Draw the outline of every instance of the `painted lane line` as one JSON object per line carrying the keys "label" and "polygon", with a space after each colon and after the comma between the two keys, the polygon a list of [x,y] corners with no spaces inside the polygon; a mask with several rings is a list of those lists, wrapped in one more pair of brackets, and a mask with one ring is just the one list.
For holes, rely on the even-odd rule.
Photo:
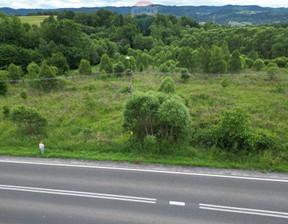
{"label": "painted lane line", "polygon": [[73,196],[81,197],[94,198],[105,199],[112,200],[116,200],[134,202],[147,203],[152,204],[156,204],[156,199],[150,198],[135,197],[131,196],[126,196],[110,194],[104,194],[88,192],[73,191],[63,190],[51,189],[41,188],[37,188],[20,186],[4,185],[0,185],[0,190],[20,191],[25,192],[39,193],[46,194],[62,195]]}
{"label": "painted lane line", "polygon": [[288,213],[284,212],[281,212],[266,210],[252,209],[248,208],[244,208],[225,206],[217,205],[203,204],[199,204],[199,208],[205,210],[209,210],[227,212],[233,213],[248,214],[262,216],[275,217],[280,218],[284,218],[288,219]]}
{"label": "painted lane line", "polygon": [[172,205],[181,206],[185,206],[185,202],[171,201],[169,201],[169,204]]}
{"label": "painted lane line", "polygon": [[121,167],[104,167],[100,166],[84,165],[76,165],[68,164],[52,163],[32,162],[17,161],[7,160],[0,160],[0,163],[11,163],[18,164],[33,165],[52,166],[65,167],[78,168],[99,169],[113,170],[122,171],[127,171],[153,173],[171,174],[180,175],[197,176],[210,177],[221,178],[238,179],[247,180],[264,181],[277,182],[288,183],[288,179],[274,179],[268,178],[252,177],[238,176],[230,175],[226,175],[198,173],[181,172],[173,171],[156,170],[142,169],[125,168]]}

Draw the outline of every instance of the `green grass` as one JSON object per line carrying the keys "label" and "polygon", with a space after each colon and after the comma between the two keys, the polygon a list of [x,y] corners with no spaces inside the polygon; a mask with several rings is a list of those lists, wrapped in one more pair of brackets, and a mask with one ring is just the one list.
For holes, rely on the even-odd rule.
{"label": "green grass", "polygon": [[[22,83],[11,86],[6,97],[0,97],[0,106],[5,104],[9,106],[20,104],[36,107],[50,122],[45,132],[29,136],[5,118],[0,109],[0,155],[7,155],[41,157],[38,142],[43,139],[46,149],[44,157],[51,158],[68,158],[98,160],[127,161],[132,162],[138,159],[142,162],[215,167],[283,171],[288,172],[288,154],[287,149],[280,152],[267,151],[259,154],[241,155],[236,155],[215,149],[207,149],[194,145],[176,150],[172,153],[163,155],[143,153],[138,150],[125,147],[130,135],[129,131],[122,128],[123,118],[123,105],[129,98],[129,93],[125,91],[130,82],[127,76],[119,78],[112,77],[106,80],[96,77],[68,79],[66,87],[62,90],[55,91],[50,93],[42,93],[29,87],[28,83]],[[195,131],[200,130],[208,125],[216,122],[225,111],[238,106],[244,108],[250,115],[250,125],[254,128],[274,132],[284,143],[288,141],[288,76],[284,74],[279,75],[277,79],[271,81],[267,75],[258,75],[248,70],[248,75],[223,76],[193,75],[187,82],[183,83],[179,76],[174,76],[177,94],[181,96],[188,106]],[[133,91],[157,91],[163,77],[158,75],[133,74]],[[28,94],[26,101],[20,97],[20,92],[24,87]],[[225,78],[229,79],[230,85],[225,88],[221,87],[221,81]]]}
{"label": "green grass", "polygon": [[45,16],[19,16],[19,19],[20,17],[22,23],[27,23],[31,25],[35,25],[40,26],[40,25],[43,21],[45,19],[49,17],[48,15],[43,15]]}

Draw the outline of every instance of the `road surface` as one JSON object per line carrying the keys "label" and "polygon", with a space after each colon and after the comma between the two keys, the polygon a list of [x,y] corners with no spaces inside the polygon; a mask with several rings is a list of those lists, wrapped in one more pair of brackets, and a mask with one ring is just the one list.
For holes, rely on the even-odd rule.
{"label": "road surface", "polygon": [[40,160],[26,161],[11,158],[0,160],[0,223],[26,224],[57,223],[66,224],[107,223],[134,223],[161,223],[170,224],[193,223],[197,224],[206,223],[221,224],[225,223],[282,224],[288,224],[288,179],[283,179],[249,177],[169,171],[139,169],[115,167],[104,167],[95,165],[71,164]]}

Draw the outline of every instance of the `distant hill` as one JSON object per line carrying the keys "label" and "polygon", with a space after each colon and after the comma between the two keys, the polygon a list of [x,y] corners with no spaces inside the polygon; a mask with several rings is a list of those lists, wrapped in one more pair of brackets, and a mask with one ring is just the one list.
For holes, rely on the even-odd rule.
{"label": "distant hill", "polygon": [[[219,24],[223,24],[235,26],[240,26],[244,24],[251,24],[255,25],[262,24],[285,23],[288,22],[288,8],[276,8],[262,7],[254,5],[244,6],[231,5],[221,6],[170,6],[156,5],[159,13],[164,14],[172,14],[179,17],[185,14],[190,17],[194,18],[197,22],[207,22],[211,21]],[[0,8],[0,12],[2,12],[8,15],[25,15],[28,13],[35,13],[39,11],[55,11],[72,10],[76,12],[88,12],[94,10],[98,10],[101,8],[107,9],[120,14],[127,14],[131,12],[132,7],[102,7],[88,8],[82,7],[84,8],[71,8],[49,9],[17,9],[17,10],[10,8]]]}

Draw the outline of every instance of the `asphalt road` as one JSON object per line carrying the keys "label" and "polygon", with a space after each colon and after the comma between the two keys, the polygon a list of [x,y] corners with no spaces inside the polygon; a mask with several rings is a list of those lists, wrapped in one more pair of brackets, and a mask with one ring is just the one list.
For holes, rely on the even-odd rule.
{"label": "asphalt road", "polygon": [[57,223],[66,224],[107,223],[134,223],[163,223],[167,224],[194,223],[221,223],[286,224],[288,223],[288,179],[259,178],[210,174],[184,173],[171,171],[143,170],[112,167],[107,167],[61,164],[50,162],[28,162],[0,160],[0,223],[26,224]]}

